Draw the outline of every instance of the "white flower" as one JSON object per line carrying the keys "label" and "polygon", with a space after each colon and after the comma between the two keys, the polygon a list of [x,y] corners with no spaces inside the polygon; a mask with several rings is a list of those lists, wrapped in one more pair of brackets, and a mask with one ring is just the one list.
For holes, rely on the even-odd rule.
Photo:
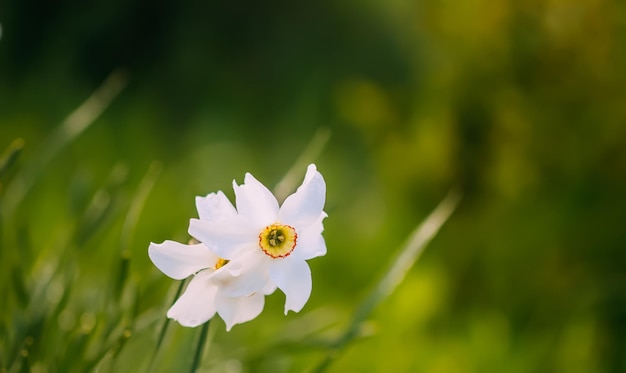
{"label": "white flower", "polygon": [[237,213],[222,214],[220,219],[214,220],[204,219],[201,213],[199,219],[190,219],[189,233],[207,246],[218,256],[230,261],[223,271],[216,271],[212,278],[225,296],[240,297],[258,293],[275,285],[286,294],[285,314],[290,310],[297,312],[301,310],[309,298],[312,289],[311,272],[306,260],[326,254],[326,246],[322,234],[323,228],[322,221],[328,215],[323,211],[326,190],[325,181],[314,165],[309,165],[303,182],[296,192],[288,197],[280,207],[274,195],[250,174],[246,174],[242,185],[233,184],[236,198]]}
{"label": "white flower", "polygon": [[[259,274],[254,271],[245,271],[244,267],[237,265],[232,266],[225,260],[212,253],[205,244],[186,245],[172,241],[166,241],[161,244],[151,243],[149,247],[149,256],[155,265],[165,274],[174,279],[180,280],[195,275],[183,294],[168,311],[167,316],[177,321],[183,326],[192,327],[198,326],[212,318],[216,312],[222,317],[226,324],[227,330],[231,329],[233,325],[254,319],[262,310],[264,306],[264,296],[273,292],[276,288],[264,278],[247,278]],[[236,211],[223,193],[219,192],[210,194],[206,197],[196,197],[196,204],[200,218],[209,223],[216,222],[237,215]],[[224,294],[223,288],[228,290],[240,280],[244,283],[264,281],[268,285],[242,296],[233,297]],[[220,287],[213,281],[212,277],[219,277]]]}

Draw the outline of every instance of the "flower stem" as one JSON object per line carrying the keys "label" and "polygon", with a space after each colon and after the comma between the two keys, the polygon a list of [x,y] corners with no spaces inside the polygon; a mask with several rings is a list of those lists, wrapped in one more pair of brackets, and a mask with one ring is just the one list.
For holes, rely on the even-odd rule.
{"label": "flower stem", "polygon": [[191,366],[190,373],[196,372],[197,368],[200,366],[204,350],[205,345],[207,340],[208,331],[210,323],[210,320],[204,324],[201,330],[193,361]]}
{"label": "flower stem", "polygon": [[[157,358],[157,356],[163,341],[170,322],[170,318],[166,317],[162,325],[157,342],[147,372],[152,372],[154,364]],[[172,301],[170,307],[174,304],[181,294],[185,286],[187,279],[181,281]]]}

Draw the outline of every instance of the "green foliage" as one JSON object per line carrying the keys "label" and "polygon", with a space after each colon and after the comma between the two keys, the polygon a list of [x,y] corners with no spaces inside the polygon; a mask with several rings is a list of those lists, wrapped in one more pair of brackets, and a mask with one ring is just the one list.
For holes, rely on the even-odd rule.
{"label": "green foliage", "polygon": [[[230,182],[248,171],[284,195],[288,189],[278,183],[292,166],[313,157],[328,183],[326,232],[328,255],[311,261],[314,293],[302,313],[283,316],[281,295],[270,295],[262,315],[226,333],[219,318],[210,323],[200,371],[301,371],[319,366],[347,332],[356,337],[345,344],[327,371],[528,372],[626,371],[623,349],[626,333],[624,194],[626,187],[626,92],[625,5],[613,0],[539,1],[319,1],[255,2],[109,3],[87,7],[74,0],[53,7],[42,2],[10,2],[3,8],[0,59],[0,371],[189,371],[202,329],[185,329],[163,316],[182,285],[156,271],[147,257],[148,243],[171,239],[186,242],[188,218],[196,216],[193,197],[221,189],[232,198]],[[463,201],[404,281],[354,326],[352,317],[401,250],[406,238],[455,184],[463,191]],[[304,169],[298,166],[290,174],[300,178]]]}

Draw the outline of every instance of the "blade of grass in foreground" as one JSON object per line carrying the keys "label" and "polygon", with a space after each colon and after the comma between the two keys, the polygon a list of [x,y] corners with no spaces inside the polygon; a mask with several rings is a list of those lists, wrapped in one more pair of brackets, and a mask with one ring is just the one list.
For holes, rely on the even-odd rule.
{"label": "blade of grass in foreground", "polygon": [[357,309],[347,329],[329,348],[328,354],[324,359],[313,371],[322,372],[335,360],[343,348],[358,336],[362,325],[377,305],[390,295],[401,282],[422,253],[424,249],[451,215],[460,201],[460,195],[458,191],[452,190],[448,194],[431,213],[412,233],[403,249],[387,270],[382,278]]}
{"label": "blade of grass in foreground", "polygon": [[161,166],[159,162],[153,162],[150,165],[138,188],[129,208],[128,212],[124,221],[120,238],[120,247],[121,245],[119,270],[115,289],[116,295],[120,297],[128,275],[130,256],[131,256],[129,248],[131,243],[132,237],[149,194],[154,186],[161,171]]}
{"label": "blade of grass in foreground", "polygon": [[4,219],[8,219],[19,205],[44,169],[60,150],[70,143],[93,123],[102,113],[119,93],[125,85],[127,80],[125,74],[120,71],[114,71],[92,95],[66,118],[61,125],[56,128],[49,140],[45,142],[40,153],[26,166],[19,173],[7,187],[3,205],[0,211]]}
{"label": "blade of grass in foreground", "polygon": [[296,160],[288,171],[275,187],[273,191],[278,201],[283,201],[296,187],[298,181],[301,177],[302,169],[305,169],[309,162],[317,158],[325,146],[329,139],[331,134],[329,128],[320,128],[316,133],[305,149]]}
{"label": "blade of grass in foreground", "polygon": [[[91,362],[89,367],[95,367],[97,371],[103,366],[115,366],[117,358],[127,341],[132,337],[135,330],[135,321],[136,309],[134,310],[131,318],[125,320],[123,313],[127,310],[132,309],[136,307],[136,294],[129,296],[125,296],[124,292],[129,290],[129,286],[133,282],[128,282],[129,276],[131,254],[129,248],[131,244],[133,234],[139,220],[140,215],[161,171],[161,167],[159,162],[152,162],[139,184],[130,204],[129,208],[123,223],[122,230],[120,234],[120,256],[119,261],[115,268],[117,275],[112,281],[112,291],[117,301],[116,304],[117,317],[120,321],[121,333],[117,339],[107,348],[103,349],[100,355]],[[183,284],[181,283],[180,293]]]}
{"label": "blade of grass in foreground", "polygon": [[11,143],[0,157],[0,176],[14,164],[23,149],[24,145],[24,139],[18,138]]}

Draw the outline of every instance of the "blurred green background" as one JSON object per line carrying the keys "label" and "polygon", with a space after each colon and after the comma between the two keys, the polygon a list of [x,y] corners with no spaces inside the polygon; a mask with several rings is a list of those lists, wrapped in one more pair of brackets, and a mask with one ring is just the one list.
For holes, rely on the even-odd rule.
{"label": "blurred green background", "polygon": [[[314,282],[311,300],[299,314],[282,315],[284,295],[270,295],[262,315],[226,333],[220,319],[211,324],[212,341],[203,363],[202,371],[291,372],[313,367],[326,355],[325,342],[345,329],[355,308],[380,277],[410,232],[455,185],[463,191],[462,203],[394,294],[377,307],[358,340],[348,346],[328,368],[333,372],[626,372],[626,3],[615,0],[453,1],[449,0],[331,1],[117,1],[97,2],[25,0],[0,3],[0,151],[19,138],[25,143],[17,159],[0,173],[0,209],[4,208],[0,254],[0,371],[183,371],[189,367],[199,330],[170,324],[154,366],[148,369],[165,313],[179,284],[160,273],[147,258],[148,243],[172,239],[186,243],[188,219],[196,216],[194,197],[221,189],[232,199],[231,182],[250,172],[269,187],[276,184],[319,131],[329,131],[330,139],[315,162],[327,181],[326,256],[310,261]],[[115,70],[127,83],[100,117],[80,135],[63,146],[57,127]],[[6,213],[11,190],[27,192],[13,212]],[[34,182],[28,191],[17,183],[25,178]]]}

